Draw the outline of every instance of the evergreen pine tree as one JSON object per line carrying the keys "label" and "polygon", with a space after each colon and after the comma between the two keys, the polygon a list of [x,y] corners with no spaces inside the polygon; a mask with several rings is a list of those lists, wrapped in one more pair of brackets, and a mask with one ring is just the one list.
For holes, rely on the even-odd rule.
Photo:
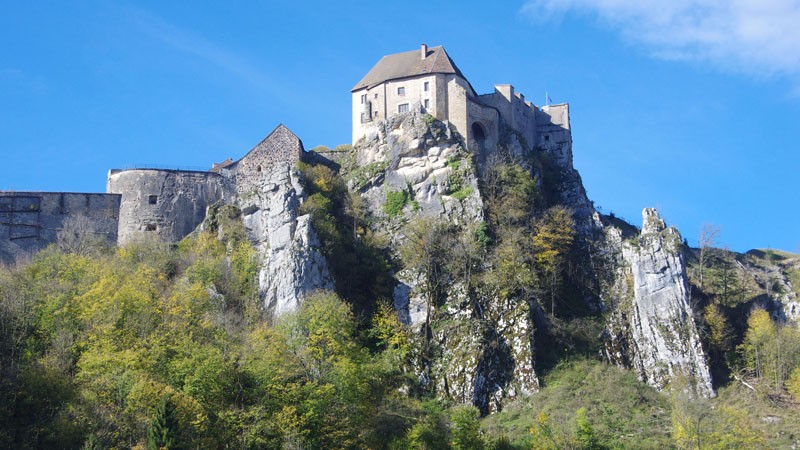
{"label": "evergreen pine tree", "polygon": [[179,450],[178,440],[179,426],[177,418],[175,405],[171,400],[169,395],[165,394],[160,400],[156,408],[155,414],[148,430],[147,439],[147,450]]}

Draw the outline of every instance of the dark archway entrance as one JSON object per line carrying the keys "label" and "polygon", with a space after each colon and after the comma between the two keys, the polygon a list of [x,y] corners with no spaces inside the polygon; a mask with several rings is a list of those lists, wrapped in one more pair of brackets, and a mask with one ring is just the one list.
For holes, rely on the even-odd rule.
{"label": "dark archway entrance", "polygon": [[474,140],[478,145],[479,149],[483,149],[486,139],[486,133],[482,125],[478,122],[474,122],[471,127],[472,136]]}

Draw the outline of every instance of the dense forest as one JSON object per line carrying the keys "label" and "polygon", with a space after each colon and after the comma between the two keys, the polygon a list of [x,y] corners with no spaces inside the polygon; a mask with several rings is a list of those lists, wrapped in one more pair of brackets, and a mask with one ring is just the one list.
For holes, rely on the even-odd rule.
{"label": "dense forest", "polygon": [[[547,203],[547,194],[522,165],[509,159],[493,166],[481,179],[487,217],[485,224],[471,227],[423,217],[398,222],[406,238],[392,253],[388,234],[374,228],[359,196],[351,193],[343,176],[323,165],[299,164],[309,193],[301,212],[311,215],[336,282],[336,292],[320,291],[305,300],[298,312],[271,318],[260,302],[256,274],[259,261],[234,207],[215,208],[200,229],[175,245],[145,239],[117,248],[107,247],[76,230],[64,230],[58,243],[25,262],[0,269],[0,448],[107,448],[446,449],[773,448],[795,446],[800,436],[800,330],[774,321],[766,310],[751,307],[754,292],[737,273],[736,258],[746,257],[706,246],[698,250],[685,247],[699,323],[718,389],[715,399],[699,399],[685,394],[678,383],[661,392],[637,380],[634,372],[602,362],[600,349],[604,316],[581,303],[571,280],[582,275],[575,262],[577,233],[568,208]],[[437,395],[422,377],[433,352],[435,327],[454,325],[436,316],[435,308],[455,277],[478,300],[485,291],[504,301],[516,298],[535,299],[548,330],[537,330],[537,369],[541,384],[539,392],[519,398],[493,414]],[[405,268],[419,271],[429,304],[428,321],[416,330],[401,323],[390,301],[393,274]],[[409,196],[400,191],[387,196],[384,212],[393,217],[403,208],[415,208]],[[765,263],[793,255],[749,256]],[[453,193],[471,188],[454,182]]]}

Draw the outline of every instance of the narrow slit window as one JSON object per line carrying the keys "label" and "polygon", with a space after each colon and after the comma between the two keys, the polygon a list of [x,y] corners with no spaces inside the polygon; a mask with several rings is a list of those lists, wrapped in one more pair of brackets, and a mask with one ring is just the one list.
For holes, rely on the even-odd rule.
{"label": "narrow slit window", "polygon": [[427,109],[430,107],[430,103],[429,99],[425,99],[424,102],[424,108]]}
{"label": "narrow slit window", "polygon": [[423,89],[425,92],[429,91],[429,81],[428,83],[427,81],[423,83]]}

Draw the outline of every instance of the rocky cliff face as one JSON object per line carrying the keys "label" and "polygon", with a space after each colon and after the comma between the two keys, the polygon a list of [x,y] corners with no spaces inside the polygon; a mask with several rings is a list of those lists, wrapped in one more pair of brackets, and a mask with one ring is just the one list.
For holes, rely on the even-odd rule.
{"label": "rocky cliff face", "polygon": [[[478,184],[478,168],[459,137],[449,125],[419,111],[413,111],[380,123],[374,132],[356,145],[350,159],[342,161],[343,172],[351,189],[361,193],[376,221],[376,228],[389,231],[393,249],[398,250],[407,239],[405,224],[411,220],[423,218],[454,226],[463,233],[473,232],[484,223],[483,203]],[[439,395],[459,402],[476,404],[484,413],[499,409],[502,401],[539,390],[539,382],[534,368],[533,333],[530,305],[525,300],[513,299],[501,301],[494,297],[480,296],[466,288],[462,280],[449,278],[443,299],[431,309],[431,354],[420,369],[423,384]],[[419,331],[429,319],[421,273],[406,268],[395,275],[399,282],[394,291],[394,304],[402,321]],[[399,196],[407,192],[407,199],[399,205],[394,202]]]}
{"label": "rocky cliff face", "polygon": [[320,243],[312,226],[309,215],[299,215],[299,207],[306,197],[296,166],[304,154],[302,143],[299,138],[283,125],[279,125],[264,139],[237,162],[226,165],[219,165],[218,173],[211,174],[223,180],[226,194],[225,203],[232,203],[241,210],[245,230],[249,239],[255,246],[260,257],[258,278],[259,292],[268,315],[275,318],[297,309],[304,298],[313,291],[320,289],[334,289],[333,280],[329,272],[327,262],[320,251]]}
{"label": "rocky cliff face", "polygon": [[[449,125],[435,120],[432,116],[415,111],[406,114],[398,115],[380,123],[357,147],[350,160],[343,162],[349,187],[361,193],[362,197],[368,201],[372,212],[381,217],[394,216],[401,212],[446,218],[454,223],[461,224],[482,220],[482,204],[478,189],[474,165],[463,144]],[[410,196],[396,212],[384,207],[388,198],[399,192],[407,192]]]}
{"label": "rocky cliff face", "polygon": [[303,298],[316,289],[333,289],[333,280],[329,273],[327,263],[319,249],[320,244],[307,215],[298,216],[298,209],[304,198],[303,188],[291,163],[279,163],[264,168],[258,177],[253,177],[246,183],[238,183],[236,202],[243,212],[243,221],[249,237],[262,257],[258,277],[260,293],[268,312],[275,317],[296,310]]}
{"label": "rocky cliff face", "polygon": [[617,229],[610,231],[609,241],[621,257],[617,275],[615,299],[607,328],[606,357],[612,362],[633,368],[641,378],[658,389],[662,389],[679,377],[686,377],[689,390],[701,397],[714,396],[709,369],[694,320],[688,292],[686,271],[681,255],[682,238],[676,229],[667,227],[654,209],[644,209],[643,214],[643,225],[640,236],[623,242]]}

